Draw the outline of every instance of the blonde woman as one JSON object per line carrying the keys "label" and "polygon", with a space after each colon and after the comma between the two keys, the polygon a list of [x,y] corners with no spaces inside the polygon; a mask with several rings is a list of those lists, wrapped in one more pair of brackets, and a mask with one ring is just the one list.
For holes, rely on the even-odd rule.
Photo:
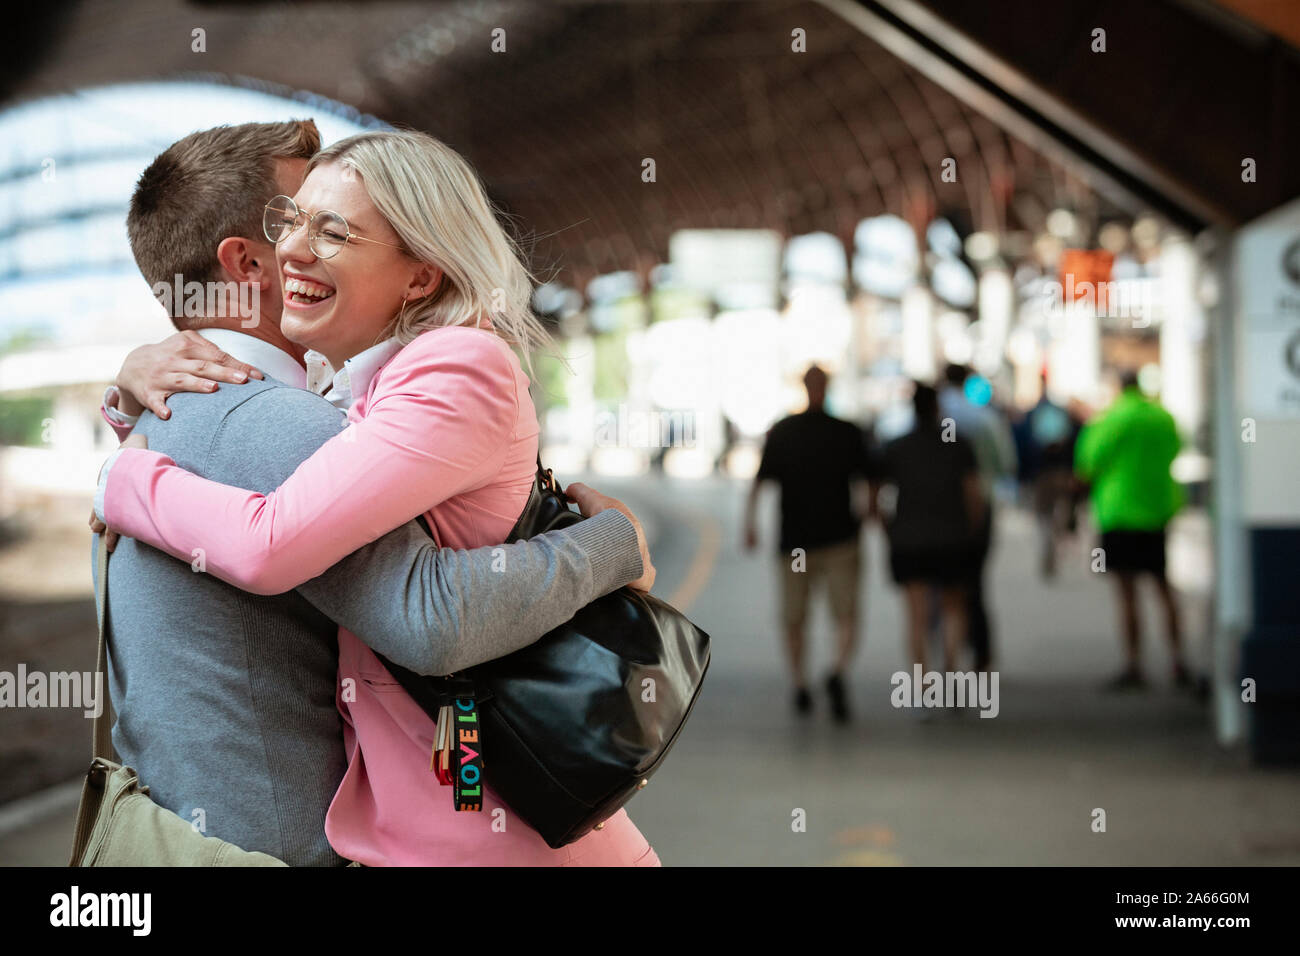
{"label": "blonde woman", "polygon": [[[531,280],[517,249],[501,227],[474,172],[456,152],[424,133],[388,131],[360,134],[340,141],[312,157],[299,193],[268,202],[265,227],[276,248],[284,299],[281,332],[309,350],[308,362],[334,373],[326,397],[347,411],[347,425],[274,492],[263,495],[198,478],[159,453],[128,447],[116,455],[102,477],[102,519],[111,528],[188,561],[202,547],[208,572],[247,591],[273,595],[299,586],[359,547],[423,513],[442,547],[469,548],[503,542],[526,503],[535,471],[539,431],[525,373],[510,346],[527,355],[546,343],[546,334],[530,310]],[[326,819],[326,833],[338,854],[366,865],[658,865],[658,857],[623,811],[576,843],[555,851],[497,800],[488,778],[482,813],[458,813],[429,768],[435,725],[358,638],[341,629],[338,701],[349,765]]]}

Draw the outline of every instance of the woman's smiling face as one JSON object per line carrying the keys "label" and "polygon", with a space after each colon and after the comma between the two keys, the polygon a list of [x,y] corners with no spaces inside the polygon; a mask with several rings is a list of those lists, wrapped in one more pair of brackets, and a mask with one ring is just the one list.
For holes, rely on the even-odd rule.
{"label": "woman's smiling face", "polygon": [[392,245],[350,240],[331,258],[321,259],[310,248],[306,222],[275,247],[284,290],[281,329],[287,339],[322,353],[335,368],[379,341],[401,307],[403,298],[415,299],[426,293],[431,273],[436,279],[436,270],[407,256],[396,247],[401,241],[372,201],[357,170],[339,163],[328,163],[311,170],[293,200],[307,216],[327,209],[343,216],[352,234]]}

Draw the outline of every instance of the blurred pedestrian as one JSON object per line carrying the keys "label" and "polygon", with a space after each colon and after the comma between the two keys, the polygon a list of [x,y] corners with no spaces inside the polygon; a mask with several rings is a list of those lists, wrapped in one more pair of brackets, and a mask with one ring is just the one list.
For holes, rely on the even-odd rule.
{"label": "blurred pedestrian", "polygon": [[980,486],[974,448],[953,429],[941,425],[937,392],[920,382],[914,388],[915,425],[911,431],[886,445],[873,488],[876,495],[883,486],[892,486],[896,492],[891,514],[885,520],[892,576],[903,589],[907,610],[910,657],[926,671],[930,589],[939,591],[945,671],[956,671],[960,650],[967,637],[969,566],[984,524],[985,496]]}
{"label": "blurred pedestrian", "polygon": [[[808,397],[807,411],[780,420],[769,431],[758,470],[746,502],[745,545],[750,551],[757,546],[756,504],[762,483],[774,481],[781,487],[782,616],[789,666],[795,688],[795,709],[805,715],[813,707],[805,670],[805,627],[810,593],[815,581],[825,580],[837,635],[835,664],[825,683],[834,719],[843,723],[850,718],[844,680],[856,646],[859,607],[860,529],[865,513],[865,482],[871,477],[865,434],[855,425],[828,415],[824,406],[829,379],[826,372],[814,364],[803,377]],[[862,483],[861,504],[855,508],[855,483]]]}
{"label": "blurred pedestrian", "polygon": [[971,376],[969,370],[962,365],[950,364],[945,371],[945,383],[939,395],[941,417],[952,419],[958,435],[970,445],[976,461],[984,506],[981,512],[981,521],[970,557],[966,584],[967,588],[968,641],[974,657],[974,666],[977,671],[988,670],[992,664],[992,630],[984,590],[984,572],[993,541],[995,491],[999,479],[1015,477],[1016,455],[1009,422],[992,407],[971,401],[964,389]]}
{"label": "blurred pedestrian", "polygon": [[1113,689],[1139,688],[1145,683],[1140,664],[1140,635],[1136,583],[1143,574],[1152,576],[1165,614],[1166,630],[1173,660],[1174,681],[1181,687],[1192,682],[1182,656],[1180,623],[1176,600],[1166,576],[1166,527],[1183,504],[1183,491],[1171,475],[1171,465],[1182,444],[1172,415],[1156,400],[1141,393],[1136,373],[1128,370],[1121,378],[1121,394],[1104,413],[1084,427],[1077,443],[1075,464],[1077,476],[1091,484],[1091,496],[1101,537],[1103,568],[1116,581],[1127,666],[1110,685]]}
{"label": "blurred pedestrian", "polygon": [[1052,401],[1047,394],[1047,374],[1041,376],[1041,394],[1039,400],[1026,414],[1021,424],[1023,439],[1019,446],[1023,451],[1020,473],[1021,481],[1032,490],[1032,505],[1038,527],[1040,548],[1040,575],[1047,581],[1056,576],[1058,546],[1065,534],[1074,528],[1073,512],[1075,505],[1074,450],[1082,424],[1064,407]]}

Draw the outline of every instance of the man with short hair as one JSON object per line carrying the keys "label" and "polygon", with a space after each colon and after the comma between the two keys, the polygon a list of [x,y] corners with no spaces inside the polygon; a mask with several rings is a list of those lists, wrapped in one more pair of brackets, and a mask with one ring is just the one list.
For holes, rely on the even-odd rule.
{"label": "man with short hair", "polygon": [[[107,619],[115,749],[150,788],[153,799],[209,834],[297,865],[341,865],[324,834],[324,817],[346,767],[341,718],[336,706],[339,625],[348,628],[395,664],[423,674],[447,674],[525,647],[597,597],[625,584],[652,581],[653,571],[639,525],[620,503],[578,485],[568,486],[590,519],[526,542],[468,551],[439,550],[415,520],[389,533],[290,593],[272,596],[250,595],[134,540],[122,539],[109,562]],[[127,222],[133,252],[147,281],[170,284],[178,272],[185,281],[218,282],[218,304],[249,282],[259,289],[257,314],[241,317],[231,303],[200,315],[172,316],[192,345],[193,367],[219,359],[218,346],[234,358],[226,381],[210,393],[183,392],[172,395],[150,395],[134,431],[189,471],[238,487],[270,492],[347,423],[336,407],[304,388],[303,351],[280,333],[281,292],[274,248],[261,231],[261,208],[272,195],[298,192],[307,158],[320,146],[314,123],[293,122],[222,127],[189,135],[162,153],[139,178]],[[130,425],[135,408],[117,409],[111,395],[104,411],[117,426]],[[233,384],[252,365],[266,378]]]}
{"label": "man with short hair", "polygon": [[809,714],[812,704],[805,673],[805,627],[809,598],[814,580],[825,580],[837,633],[836,663],[825,682],[834,720],[843,724],[849,717],[844,680],[856,646],[860,568],[860,531],[864,509],[853,502],[855,481],[865,502],[870,469],[865,436],[857,426],[827,414],[824,406],[829,378],[825,371],[813,364],[803,378],[808,397],[808,410],[778,421],[770,430],[746,505],[745,544],[751,551],[757,544],[756,508],[761,484],[771,480],[781,487],[782,602],[785,644],[795,689],[795,710],[800,714]]}
{"label": "man with short hair", "polygon": [[1144,574],[1152,577],[1165,613],[1167,635],[1173,661],[1173,681],[1182,688],[1191,684],[1191,677],[1182,657],[1180,624],[1177,603],[1166,574],[1166,527],[1184,503],[1182,491],[1170,472],[1172,464],[1182,445],[1173,416],[1155,399],[1142,394],[1135,370],[1121,374],[1121,391],[1112,406],[1083,428],[1076,445],[1075,470],[1079,478],[1089,483],[1107,576],[1116,580],[1126,661],[1124,670],[1108,685],[1117,691],[1145,686],[1140,663],[1140,626],[1135,582]]}

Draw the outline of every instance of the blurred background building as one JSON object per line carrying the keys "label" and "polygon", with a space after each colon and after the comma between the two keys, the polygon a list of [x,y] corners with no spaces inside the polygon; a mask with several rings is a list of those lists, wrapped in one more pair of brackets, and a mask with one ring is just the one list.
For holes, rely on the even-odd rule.
{"label": "blurred background building", "polygon": [[[1185,598],[1200,696],[1118,704],[1087,693],[1118,647],[1108,593],[1090,577],[1082,538],[1067,579],[1049,590],[1021,560],[1030,522],[1010,518],[993,567],[1009,683],[1023,688],[1020,735],[993,743],[966,727],[878,742],[886,772],[940,817],[946,772],[1022,793],[1054,749],[1077,755],[1050,772],[1086,786],[1126,740],[1142,740],[1201,786],[1197,760],[1212,758],[1235,807],[1261,780],[1241,765],[1300,761],[1300,256],[1300,7],[1263,0],[1214,0],[689,2],[240,3],[145,0],[130,4],[47,4],[5,60],[0,148],[0,669],[40,659],[85,668],[94,651],[84,519],[98,466],[115,441],[96,413],[101,392],[130,348],[171,332],[129,256],[123,218],[136,175],[159,150],[189,131],[220,123],[313,116],[326,141],[388,123],[428,130],[475,164],[543,277],[534,304],[555,331],[565,361],[542,360],[535,387],[549,466],[626,496],[656,532],[662,591],[716,635],[715,708],[704,706],[667,777],[684,784],[721,750],[787,732],[772,611],[746,597],[770,592],[767,565],[738,554],[738,504],[772,422],[802,406],[801,375],[815,361],[833,375],[827,408],[887,439],[908,429],[910,380],[933,380],[949,362],[971,366],[988,390],[980,399],[1013,419],[1046,394],[1086,418],[1115,396],[1119,371],[1135,368],[1175,417],[1187,445],[1173,467],[1193,503],[1173,528],[1171,576]],[[872,805],[871,733],[817,756],[845,815],[829,851],[782,850],[780,818],[765,859],[682,837],[682,861],[984,862],[989,847],[955,839],[905,854],[896,844],[911,797]],[[89,728],[76,715],[0,713],[17,732],[0,735],[0,802],[76,777]],[[1204,845],[1207,860],[1245,862],[1300,852],[1296,778],[1281,776],[1259,800],[1263,830]],[[896,716],[869,703],[898,656],[900,634],[880,560],[871,560],[862,698],[866,725]],[[1164,862],[1207,808],[1186,808],[1158,824],[1160,796],[1142,804],[1158,837],[1128,861]],[[674,825],[672,783],[632,805],[667,863]],[[1026,843],[1007,862],[1104,861],[1066,840]],[[749,767],[731,777],[750,799],[800,807],[798,796]],[[770,694],[768,724],[737,718],[731,702]],[[1056,827],[1061,801],[1043,792],[1040,819]],[[1258,701],[1242,702],[1242,678],[1258,680]]]}

